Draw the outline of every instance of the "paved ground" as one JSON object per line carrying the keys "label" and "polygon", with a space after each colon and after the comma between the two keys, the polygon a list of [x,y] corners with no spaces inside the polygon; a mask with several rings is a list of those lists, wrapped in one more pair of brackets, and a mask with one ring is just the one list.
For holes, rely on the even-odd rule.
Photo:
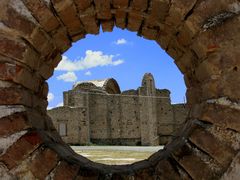
{"label": "paved ground", "polygon": [[71,146],[73,150],[79,154],[88,158],[93,161],[105,164],[115,165],[130,164],[134,162],[140,161],[145,159],[152,155],[154,153],[163,148],[163,146],[151,146],[153,147],[145,146],[147,147],[139,146]]}
{"label": "paved ground", "polygon": [[147,152],[156,152],[161,149],[163,149],[164,146],[71,146],[72,149],[76,151],[79,150],[113,150],[130,151]]}

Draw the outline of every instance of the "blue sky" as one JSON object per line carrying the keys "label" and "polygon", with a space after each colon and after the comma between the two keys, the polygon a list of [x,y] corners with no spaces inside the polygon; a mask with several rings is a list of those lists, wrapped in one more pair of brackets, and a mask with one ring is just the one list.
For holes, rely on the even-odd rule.
{"label": "blue sky", "polygon": [[62,92],[71,89],[73,84],[78,81],[98,79],[103,79],[111,77],[115,78],[118,82],[122,91],[129,89],[135,89],[141,85],[141,81],[144,73],[149,72],[153,74],[155,79],[156,87],[162,89],[169,89],[171,92],[172,103],[180,103],[184,101],[186,88],[184,83],[183,76],[174,63],[172,58],[165,53],[155,41],[150,41],[138,36],[132,32],[115,28],[113,32],[109,33],[104,33],[102,32],[98,35],[87,35],[86,38],[76,42],[72,46],[68,51],[63,54],[63,58],[58,67],[55,69],[54,74],[48,81],[49,85],[49,108],[61,105],[63,101]]}

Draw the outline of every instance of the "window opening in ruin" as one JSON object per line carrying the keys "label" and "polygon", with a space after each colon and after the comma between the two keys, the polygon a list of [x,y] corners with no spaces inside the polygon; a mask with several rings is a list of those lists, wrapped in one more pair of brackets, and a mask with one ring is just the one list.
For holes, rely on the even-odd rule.
{"label": "window opening in ruin", "polygon": [[66,123],[60,122],[59,125],[59,132],[60,136],[67,136],[67,127]]}
{"label": "window opening in ruin", "polygon": [[[56,69],[52,78],[48,80],[50,92],[48,96],[49,104],[48,114],[52,119],[54,124],[57,128],[62,139],[69,144],[76,152],[86,156],[91,160],[102,163],[111,164],[129,164],[147,158],[152,154],[160,149],[174,138],[174,133],[181,125],[184,121],[188,110],[183,104],[186,89],[182,75],[174,63],[174,60],[163,51],[156,42],[143,39],[132,32],[116,29],[111,33],[102,33],[97,36],[89,35],[85,38],[73,44],[72,48],[63,54],[62,60]],[[64,119],[65,123],[56,121],[57,118]]]}

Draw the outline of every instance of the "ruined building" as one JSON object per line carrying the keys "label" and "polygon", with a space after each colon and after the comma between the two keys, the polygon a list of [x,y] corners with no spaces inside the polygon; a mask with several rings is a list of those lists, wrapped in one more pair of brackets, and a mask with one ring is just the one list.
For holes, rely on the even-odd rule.
{"label": "ruined building", "polygon": [[117,80],[111,79],[82,82],[76,83],[70,91],[64,92],[64,103],[63,107],[58,107],[48,111],[48,113],[53,120],[54,125],[59,132],[65,142],[72,144],[86,144],[93,143],[97,144],[140,145],[154,145],[165,144],[171,140],[176,129],[178,129],[185,120],[187,115],[187,109],[184,104],[176,104],[172,105],[170,99],[170,91],[166,89],[159,89],[155,88],[155,84],[153,76],[150,74],[145,74],[142,81],[142,86],[135,90],[129,90],[121,92]]}

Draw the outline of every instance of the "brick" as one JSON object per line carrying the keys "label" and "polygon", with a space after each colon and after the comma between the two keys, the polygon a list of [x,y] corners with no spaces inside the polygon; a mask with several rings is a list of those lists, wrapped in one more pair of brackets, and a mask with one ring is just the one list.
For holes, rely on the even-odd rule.
{"label": "brick", "polygon": [[[57,154],[53,151],[49,149],[45,149],[43,150],[42,150],[37,154],[29,165],[30,170],[36,178],[40,179],[44,179],[49,173],[57,164],[58,160],[59,160]],[[47,160],[47,164],[46,162]]]}
{"label": "brick", "polygon": [[186,0],[175,0],[171,1],[171,6],[169,11],[169,15],[166,19],[166,21],[165,23],[169,25],[175,26],[175,27],[180,25],[185,18],[186,15],[191,11],[195,4],[196,4],[197,0],[190,1]]}
{"label": "brick", "polygon": [[129,0],[113,0],[112,3],[114,8],[118,9],[121,8],[127,8],[129,3]]}
{"label": "brick", "polygon": [[209,122],[222,127],[232,129],[237,131],[240,132],[240,127],[239,123],[240,111],[237,109],[229,108],[228,106],[213,104],[202,104],[194,113],[193,117],[205,121]]}
{"label": "brick", "polygon": [[156,26],[157,23],[164,23],[165,17],[168,15],[169,7],[170,9],[169,0],[152,0],[150,6],[148,14],[150,14],[149,15],[146,20],[146,24],[148,24],[148,26],[152,27]]}
{"label": "brick", "polygon": [[91,6],[92,0],[74,0],[75,4],[76,2],[77,7],[80,12],[84,11]]}
{"label": "brick", "polygon": [[18,104],[25,105],[29,107],[31,106],[32,101],[32,97],[30,93],[30,92],[27,91],[16,87],[9,87],[7,88],[0,88],[0,104],[5,105],[13,105]]}
{"label": "brick", "polygon": [[66,30],[67,29],[61,28],[53,32],[52,36],[57,48],[62,52],[64,52],[69,48],[71,47],[71,43],[70,38],[69,40]]}
{"label": "brick", "polygon": [[40,79],[35,76],[27,70],[19,65],[7,63],[1,63],[0,61],[0,79],[3,80],[13,81],[14,82],[22,85],[27,88],[36,92],[38,92],[40,83]]}
{"label": "brick", "polygon": [[48,7],[43,0],[34,1],[28,0],[23,0],[23,2],[26,6],[31,12],[34,17],[39,23],[46,32],[50,32],[56,29],[60,26],[60,24],[57,19],[53,13]]}
{"label": "brick", "polygon": [[163,179],[167,179],[176,180],[180,179],[180,177],[178,173],[177,171],[176,173],[176,170],[171,164],[168,160],[163,160],[161,161],[157,164],[155,168],[156,170],[156,174],[158,178]]}
{"label": "brick", "polygon": [[216,178],[216,176],[207,164],[203,161],[202,161],[200,157],[199,157],[195,154],[193,152],[188,146],[184,145],[184,146],[174,152],[174,158],[183,168],[191,177],[193,179],[197,179],[200,177],[203,179],[211,179]]}
{"label": "brick", "polygon": [[80,18],[84,26],[84,28],[86,32],[87,33],[94,34],[98,34],[99,32],[99,26],[97,21],[95,17],[95,12],[93,7],[91,5],[91,7],[87,9],[87,10],[80,14]]}
{"label": "brick", "polygon": [[[32,69],[37,70],[39,66],[40,60],[38,54],[31,48],[22,41],[18,40],[14,40],[1,36],[0,37],[0,51],[2,55],[6,56],[7,57],[0,56],[1,61],[15,61],[10,59],[17,59],[24,64],[31,67]],[[10,58],[5,58],[8,57]]]}
{"label": "brick", "polygon": [[128,20],[127,29],[131,31],[136,31],[138,32],[141,26],[143,19],[144,18],[140,16],[142,15],[136,12],[129,12],[128,16]]}
{"label": "brick", "polygon": [[157,37],[158,33],[158,29],[154,29],[144,26],[142,29],[141,35],[145,38],[151,40],[155,40]]}
{"label": "brick", "polygon": [[71,165],[63,161],[61,161],[57,167],[56,167],[53,178],[57,180],[70,179],[74,179],[77,175],[79,168],[77,165]]}
{"label": "brick", "polygon": [[0,129],[0,137],[9,135],[15,133],[13,132],[18,132],[28,128],[30,127],[27,123],[27,118],[25,113],[16,113],[11,115],[0,119],[1,124]]}
{"label": "brick", "polygon": [[103,20],[101,19],[105,20],[108,20],[112,18],[111,9],[111,0],[94,0],[94,1],[96,8],[97,14],[97,18]]}
{"label": "brick", "polygon": [[104,20],[106,21],[101,21],[101,25],[102,25],[103,32],[112,32],[113,30],[114,25],[114,21],[112,20]]}
{"label": "brick", "polygon": [[122,29],[125,29],[126,27],[126,23],[127,13],[125,11],[121,10],[116,10],[115,16],[115,20],[116,26]]}
{"label": "brick", "polygon": [[39,74],[46,80],[48,79],[53,75],[54,69],[55,68],[51,67],[45,63],[44,63],[40,66],[39,70]]}
{"label": "brick", "polygon": [[29,154],[33,152],[42,142],[41,138],[40,137],[37,133],[33,132],[29,132],[20,138],[20,139],[7,149],[6,153],[1,156],[0,159],[9,169],[11,169],[15,167],[26,158],[30,155]]}
{"label": "brick", "polygon": [[[0,3],[0,7],[4,7],[6,8],[2,8],[0,16],[1,22],[8,27],[16,31],[24,36],[30,36],[33,31],[36,27],[36,26],[33,21],[34,21],[33,18],[30,13],[24,14],[18,13],[20,12],[16,10],[16,7],[14,9],[14,3],[10,1],[1,1]],[[23,5],[22,7],[22,2],[20,2],[15,6],[19,5],[23,10],[22,13],[27,8]]]}
{"label": "brick", "polygon": [[143,11],[147,10],[148,6],[148,0],[134,0],[132,1],[131,2],[130,7],[134,10],[139,11]]}
{"label": "brick", "polygon": [[218,141],[213,135],[206,131],[202,128],[197,128],[199,129],[194,130],[190,137],[190,140],[201,149],[208,153],[209,155],[215,159],[222,165],[225,167],[227,167],[236,153],[235,153],[233,149],[232,149],[222,142]]}
{"label": "brick", "polygon": [[72,0],[64,1],[55,0],[51,1],[53,2],[54,7],[58,13],[59,18],[60,17],[64,24],[66,26],[70,36],[72,36],[82,32],[84,32],[83,25],[82,25],[78,16],[77,10]]}

